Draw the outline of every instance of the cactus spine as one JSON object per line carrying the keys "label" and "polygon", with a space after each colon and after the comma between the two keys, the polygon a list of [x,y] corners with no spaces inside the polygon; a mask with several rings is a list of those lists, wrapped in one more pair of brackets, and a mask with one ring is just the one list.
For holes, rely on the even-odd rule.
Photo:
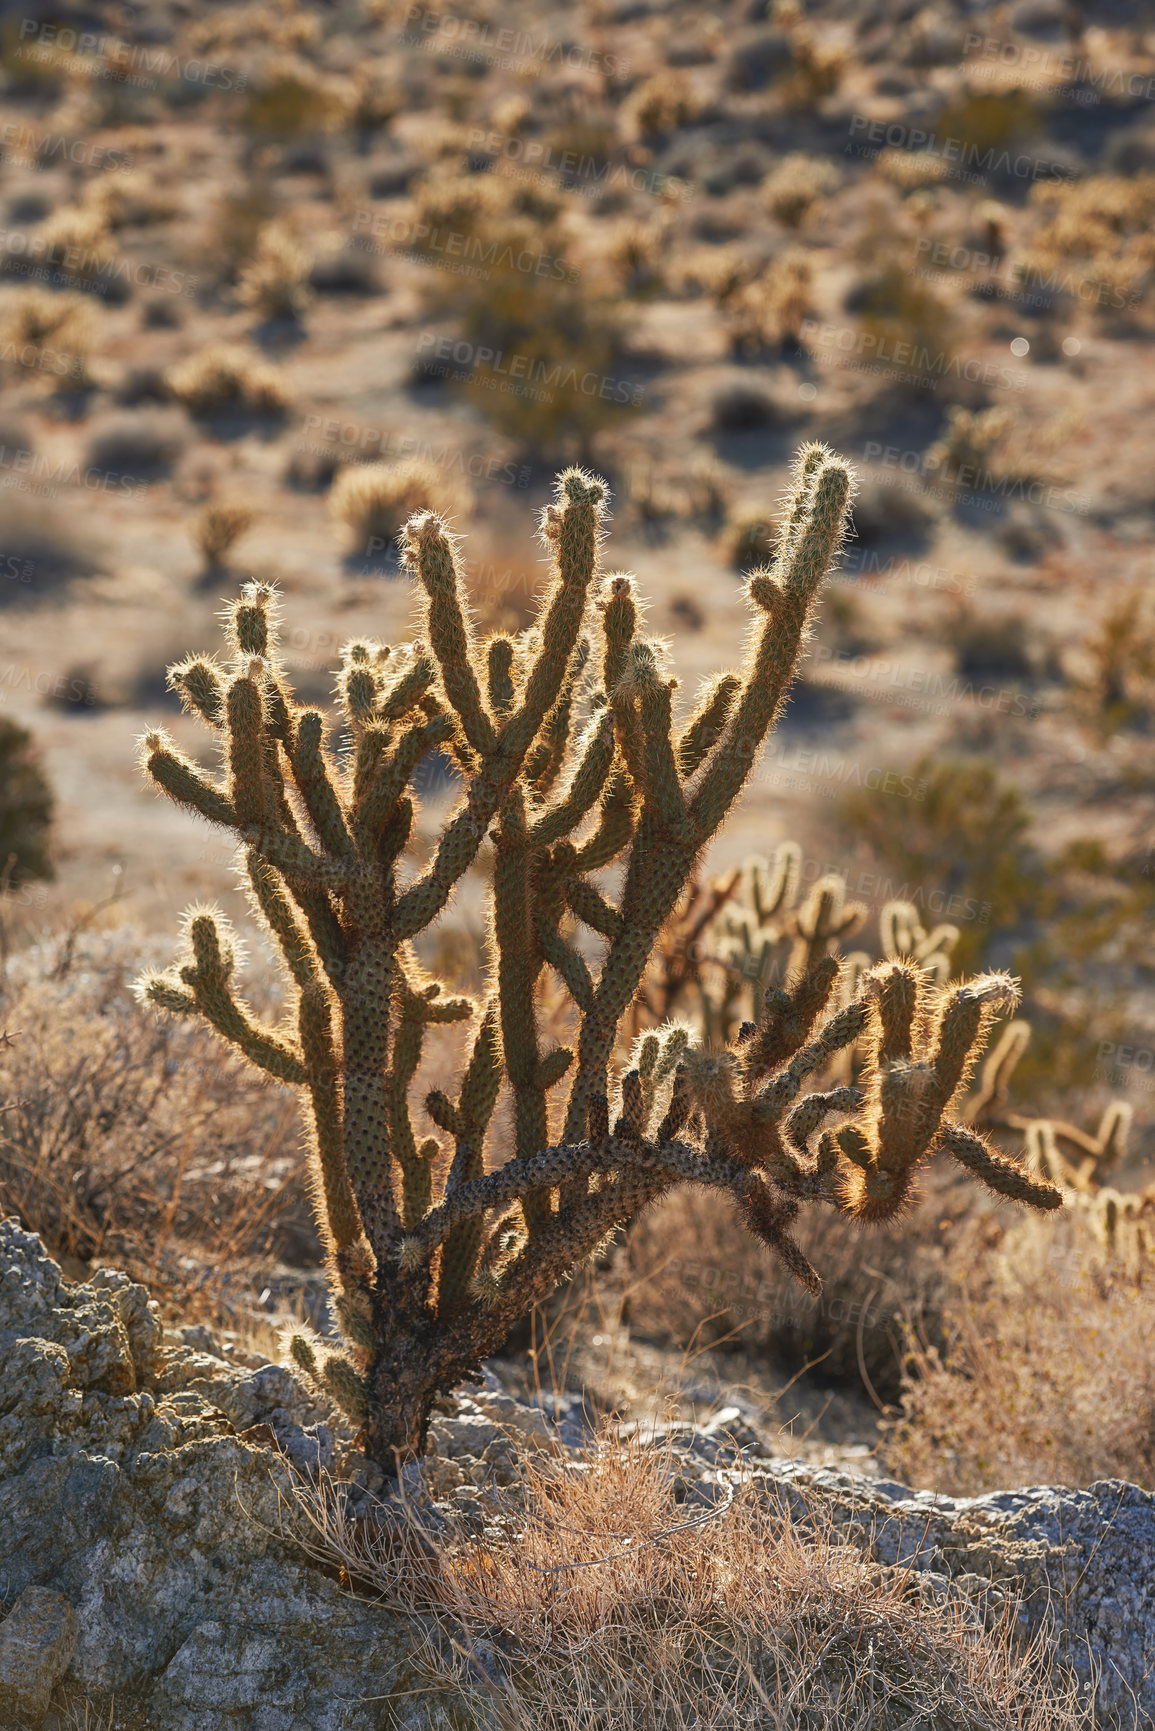
{"label": "cactus spine", "polygon": [[[852,985],[828,948],[858,917],[831,885],[819,885],[792,937],[802,944],[799,977],[767,995],[740,1040],[711,1053],[675,1023],[642,1038],[624,1075],[612,1075],[615,1045],[663,927],[749,775],[787,692],[825,575],[840,546],[852,484],[847,466],[816,444],[801,452],[775,563],[749,579],[752,631],[743,670],[713,680],[680,731],[662,649],[642,634],[632,578],[600,573],[606,489],[579,469],[565,472],[541,528],[554,567],[533,626],[517,637],[474,638],[455,536],[431,511],[410,518],[402,544],[421,604],[420,640],[400,648],[350,642],[338,678],[341,737],[333,750],[321,711],[295,701],[278,656],[274,591],[250,583],[230,611],[228,662],[193,656],[170,670],[173,687],[218,740],[223,772],[212,776],[157,731],[145,739],[145,767],[166,795],[234,835],[245,861],[254,909],[278,943],[293,997],[283,1024],[264,1027],[235,989],[235,949],[222,916],[202,909],[189,918],[187,952],[171,970],[142,980],[144,998],[173,1014],[200,1015],[267,1074],[302,1089],[311,1105],[313,1192],[324,1231],[342,1344],[298,1336],[293,1361],[364,1429],[369,1450],[388,1469],[422,1451],[432,1401],[501,1344],[513,1323],[617,1229],[677,1182],[727,1190],[749,1224],[812,1291],[820,1284],[788,1230],[804,1201],[821,1201],[871,1220],[900,1207],[919,1164],[941,1148],[1000,1192],[1049,1208],[1059,1195],[945,1116],[1010,985],[988,979],[932,1002],[924,973],[901,959],[864,972]],[[412,942],[437,919],[487,843],[493,847],[488,981],[480,1004],[451,994],[419,966]],[[457,761],[465,790],[423,871],[404,862],[415,814],[409,783],[424,756],[441,748]],[[467,1057],[459,1087],[427,1094],[422,1110],[444,1139],[424,1133],[412,1087],[430,1026],[468,1022]],[[546,1049],[538,1020],[539,985],[548,968],[573,1001],[575,1046]],[[855,1042],[872,1052],[867,1082],[817,1091],[805,1085]],[[513,1094],[514,1141],[503,1162],[488,1170],[486,1136],[502,1079]],[[763,924],[793,898],[797,877],[790,855],[756,892]],[[622,871],[616,903],[598,876],[611,863]]]}

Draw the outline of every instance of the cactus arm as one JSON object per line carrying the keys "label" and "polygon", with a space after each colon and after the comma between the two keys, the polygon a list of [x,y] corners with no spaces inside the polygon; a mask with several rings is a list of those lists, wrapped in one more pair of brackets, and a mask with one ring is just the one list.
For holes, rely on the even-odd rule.
{"label": "cactus arm", "polygon": [[539,814],[529,827],[529,844],[535,848],[545,847],[573,833],[600,796],[610,773],[614,757],[614,717],[610,710],[602,709],[591,723],[584,747],[580,747],[577,766],[565,792]]}
{"label": "cactus arm", "polygon": [[731,671],[717,676],[704,688],[695,711],[680,738],[677,747],[678,768],[683,780],[689,780],[718,743],[734,702],[742,686],[741,678]]}
{"label": "cactus arm", "polygon": [[144,762],[148,773],[160,788],[177,803],[185,806],[213,823],[236,830],[240,824],[236,809],[227,793],[212,782],[184,754],[177,751],[168,736],[157,730],[146,736]]}
{"label": "cactus arm", "polygon": [[428,512],[412,517],[406,526],[404,544],[405,555],[426,593],[428,638],[440,670],[445,695],[460,722],[469,746],[483,760],[493,752],[496,737],[493,722],[484,703],[476,670],[476,647],[464,608],[464,588],[448,529],[435,514]]}
{"label": "cactus arm", "polygon": [[288,971],[295,982],[302,989],[309,986],[316,978],[316,954],[308,937],[301,927],[279,875],[256,851],[250,848],[246,854],[246,865],[254,902],[277,940]]}
{"label": "cactus arm", "polygon": [[362,1235],[362,1224],[345,1163],[343,1125],[338,1081],[339,1068],[333,1040],[330,1006],[327,992],[316,981],[305,984],[298,1004],[298,1030],[305,1063],[314,1124],[317,1161],[323,1207],[317,1210],[335,1252],[359,1242]]}
{"label": "cactus arm", "polygon": [[998,1194],[1048,1211],[1062,1206],[1062,1192],[1053,1185],[1031,1178],[1021,1166],[996,1151],[972,1130],[957,1124],[943,1125],[939,1138],[940,1145],[968,1170],[972,1172]]}
{"label": "cactus arm", "polygon": [[296,785],[302,796],[311,821],[326,852],[335,860],[349,862],[356,860],[356,850],[347,819],[324,757],[324,720],[318,709],[306,709],[297,716],[294,737],[290,748],[290,759]]}
{"label": "cactus arm", "polygon": [[742,691],[719,744],[704,766],[689,805],[702,844],[714,834],[750,773],[761,744],[773,724],[793,674],[815,596],[841,543],[850,493],[850,472],[841,464],[831,460],[799,484],[797,505],[806,511],[788,547],[777,579],[751,580],[750,595],[766,613],[747,665]]}

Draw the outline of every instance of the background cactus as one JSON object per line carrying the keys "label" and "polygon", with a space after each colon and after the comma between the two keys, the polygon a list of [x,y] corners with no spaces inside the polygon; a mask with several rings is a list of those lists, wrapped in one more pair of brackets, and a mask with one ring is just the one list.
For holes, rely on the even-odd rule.
{"label": "background cactus", "polygon": [[[658,940],[704,850],[738,796],[777,717],[844,527],[852,475],[824,446],[802,450],[774,562],[748,579],[753,628],[743,670],[712,681],[680,725],[660,646],[641,634],[633,579],[600,572],[606,489],[580,469],[566,471],[541,526],[554,568],[534,622],[523,634],[474,638],[453,534],[430,510],[409,519],[403,548],[422,603],[422,638],[398,649],[360,640],[346,645],[338,687],[344,737],[333,753],[321,711],[295,702],[278,656],[274,592],[251,583],[230,611],[228,664],[195,655],[169,670],[173,688],[217,736],[225,773],[215,780],[156,731],[143,744],[146,769],[166,795],[233,833],[242,847],[253,905],[280,945],[293,1005],[281,1026],[263,1026],[235,989],[236,945],[218,912],[193,910],[182,960],[140,982],[146,1000],[172,1013],[202,1016],[265,1073],[304,1089],[311,1106],[313,1176],[343,1341],[295,1338],[294,1361],[363,1427],[368,1449],[387,1468],[422,1451],[432,1400],[500,1345],[513,1324],[608,1237],[675,1185],[689,1181],[729,1193],[749,1226],[812,1292],[821,1282],[789,1232],[803,1203],[821,1201],[864,1221],[901,1209],[921,1163],[943,1150],[1002,1194],[1049,1209],[1061,1197],[948,1113],[1015,985],[1000,974],[940,991],[910,959],[863,970],[852,996],[829,945],[853,920],[833,884],[817,885],[793,933],[796,969],[729,1044],[706,1045],[675,1024],[641,1035],[628,1068],[614,1073],[615,1043]],[[487,841],[492,844],[489,974],[482,1002],[451,995],[418,964],[413,941],[436,920]],[[453,755],[465,789],[424,870],[403,864],[415,817],[409,782],[423,757],[437,748]],[[427,1094],[423,1110],[441,1136],[426,1135],[410,1094],[429,1027],[469,1022],[468,1054],[458,1087]],[[537,997],[549,969],[573,1001],[574,1045],[544,1048]],[[503,1081],[512,1101],[512,1143],[502,1164],[487,1172],[486,1135]],[[862,1041],[871,1057],[860,1081],[817,1092],[812,1085],[839,1053]],[[598,875],[613,862],[621,871],[616,902]]]}

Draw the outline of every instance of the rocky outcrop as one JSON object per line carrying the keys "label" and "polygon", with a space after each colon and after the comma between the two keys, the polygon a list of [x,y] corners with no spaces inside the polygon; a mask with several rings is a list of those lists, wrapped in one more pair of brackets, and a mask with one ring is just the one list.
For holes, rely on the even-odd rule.
{"label": "rocky outcrop", "polygon": [[[122,1722],[163,1731],[372,1731],[484,1726],[486,1700],[423,1690],[417,1652],[424,1632],[379,1607],[351,1597],[285,1535],[293,1473],[338,1472],[354,1513],[385,1489],[380,1477],[283,1366],[232,1361],[206,1328],[168,1337],[144,1289],[107,1270],[81,1285],[68,1284],[36,1238],[11,1221],[0,1223],[0,1718],[35,1726],[60,1675],[74,1692],[114,1693]],[[1057,1652],[1096,1692],[1103,1721],[1131,1729],[1155,1723],[1155,1497],[1133,1486],[1109,1481],[1083,1490],[1041,1488],[956,1500],[774,1458],[734,1412],[703,1428],[679,1427],[668,1441],[675,1496],[690,1504],[713,1501],[739,1476],[798,1521],[832,1523],[883,1570],[901,1568],[915,1591],[977,1603],[993,1616],[1010,1600],[1026,1632],[1052,1620]],[[580,1413],[521,1407],[494,1380],[442,1403],[432,1426],[433,1453],[411,1477],[433,1525],[451,1516],[495,1537],[516,1527],[519,1465],[528,1450],[573,1451],[582,1445]]]}
{"label": "rocky outcrop", "polygon": [[[10,1613],[0,1625],[0,1643],[33,1589],[49,1589],[75,1610],[77,1625],[66,1678],[77,1691],[115,1694],[117,1706],[158,1731],[338,1731],[376,1731],[385,1722],[410,1729],[479,1723],[467,1703],[422,1697],[414,1663],[414,1633],[404,1620],[353,1599],[284,1539],[283,1499],[291,1488],[286,1456],[302,1465],[331,1463],[335,1438],[291,1374],[272,1364],[248,1371],[178,1339],[169,1344],[147,1292],[120,1274],[101,1271],[86,1285],[69,1285],[36,1239],[10,1220],[0,1223],[0,1581]],[[18,1723],[35,1723],[36,1702],[12,1700]],[[366,1467],[364,1490],[377,1489]]]}

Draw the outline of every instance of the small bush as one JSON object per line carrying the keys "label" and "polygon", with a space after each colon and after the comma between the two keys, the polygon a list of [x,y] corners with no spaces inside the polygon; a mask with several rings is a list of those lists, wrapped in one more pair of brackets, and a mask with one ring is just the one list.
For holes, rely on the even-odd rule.
{"label": "small bush", "polygon": [[214,571],[220,568],[226,556],[233,546],[249,529],[255,520],[255,514],[246,507],[234,504],[210,503],[200,513],[193,530],[193,540],[203,559],[207,570]]}
{"label": "small bush", "polygon": [[114,1257],[163,1296],[179,1292],[186,1300],[245,1290],[244,1259],[282,1255],[311,1264],[318,1251],[298,1173],[296,1107],[283,1089],[257,1081],[202,1030],[143,1015],[130,992],[131,977],[151,951],[140,933],[63,933],[13,957],[0,984],[0,1025],[20,1032],[13,1049],[4,1055],[3,1089],[15,1104],[0,1116],[0,1208],[43,1235],[51,1254],[81,1258]]}
{"label": "small bush", "polygon": [[54,803],[53,793],[35,752],[31,734],[15,720],[0,715],[0,882],[11,889],[32,880],[50,879],[55,875],[49,850]]}
{"label": "small bush", "polygon": [[1091,1228],[1082,1211],[1072,1209],[1039,1233],[1028,1220],[1012,1228],[995,1253],[976,1261],[971,1244],[960,1242],[949,1272],[963,1292],[950,1308],[950,1342],[942,1353],[911,1336],[910,1374],[902,1419],[893,1427],[887,1450],[891,1468],[912,1482],[963,1495],[1027,1484],[1088,1485],[1099,1479],[1121,1479],[1155,1489],[1155,1268],[1126,1267]]}
{"label": "small bush", "polygon": [[763,184],[763,194],[768,209],[777,221],[791,229],[797,229],[829,193],[838,185],[839,175],[836,166],[828,159],[792,152],[784,158]]}
{"label": "small bush", "polygon": [[[994,765],[982,762],[927,759],[911,767],[909,795],[886,795],[862,789],[847,794],[841,807],[845,829],[897,875],[888,893],[923,907],[938,906],[951,918],[951,897],[956,897],[961,934],[955,953],[955,972],[964,974],[976,967],[994,935],[1013,929],[1036,910],[1043,881],[1028,844],[1029,814],[1018,788],[1001,780]],[[929,900],[937,892],[943,899],[940,905]]]}
{"label": "small bush", "polygon": [[409,517],[418,510],[434,510],[450,517],[457,514],[464,502],[439,469],[428,463],[415,460],[394,465],[379,463],[349,466],[338,473],[329,496],[330,515],[350,531],[352,551],[364,557],[387,551],[396,540]]}
{"label": "small bush", "polygon": [[266,319],[297,319],[306,309],[311,299],[308,281],[313,259],[283,222],[275,221],[260,229],[255,254],[239,273],[238,300]]}
{"label": "small bush", "polygon": [[291,398],[280,371],[254,352],[237,345],[219,344],[203,349],[170,369],[166,380],[172,395],[194,415],[203,416],[232,412],[247,412],[267,419],[280,419],[287,413]]}
{"label": "small bush", "polygon": [[736,354],[756,356],[771,352],[789,340],[797,341],[802,322],[813,310],[811,290],[813,273],[809,257],[797,248],[776,258],[757,275],[737,282],[719,298],[730,330],[732,348]]}

